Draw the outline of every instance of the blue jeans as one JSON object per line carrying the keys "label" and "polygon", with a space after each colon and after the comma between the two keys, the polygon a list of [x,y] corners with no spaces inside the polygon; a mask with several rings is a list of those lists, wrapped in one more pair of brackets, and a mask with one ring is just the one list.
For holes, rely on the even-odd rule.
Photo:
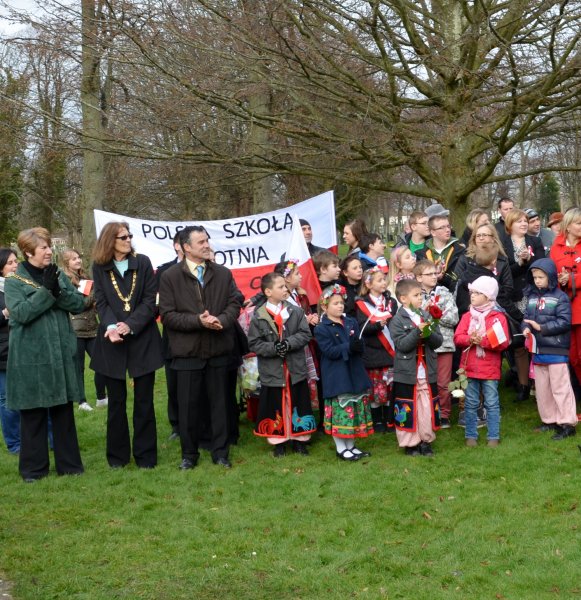
{"label": "blue jeans", "polygon": [[477,412],[480,402],[480,394],[482,393],[487,413],[487,427],[488,429],[487,440],[498,440],[500,437],[500,406],[497,380],[482,380],[469,378],[465,392],[465,438],[478,439],[477,424]]}
{"label": "blue jeans", "polygon": [[14,454],[20,451],[20,412],[6,408],[6,371],[0,370],[0,422],[3,436],[9,452]]}

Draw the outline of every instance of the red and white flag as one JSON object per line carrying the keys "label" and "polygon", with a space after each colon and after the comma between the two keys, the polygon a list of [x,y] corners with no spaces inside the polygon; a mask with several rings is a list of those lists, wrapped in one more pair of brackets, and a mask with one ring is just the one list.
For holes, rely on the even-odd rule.
{"label": "red and white flag", "polygon": [[536,353],[538,352],[537,345],[537,341],[535,335],[531,332],[525,339],[525,346],[529,353]]}
{"label": "red and white flag", "polygon": [[486,333],[488,339],[492,348],[495,348],[507,342],[508,338],[500,321],[496,320],[492,326]]}
{"label": "red and white flag", "polygon": [[292,232],[289,244],[286,253],[286,260],[298,260],[298,268],[302,276],[301,286],[305,291],[311,305],[317,304],[321,294],[321,290],[315,268],[304,237],[298,216],[294,213]]}
{"label": "red and white flag", "polygon": [[89,296],[92,290],[93,285],[93,281],[91,280],[81,280],[79,283],[78,289],[83,295],[88,296]]}

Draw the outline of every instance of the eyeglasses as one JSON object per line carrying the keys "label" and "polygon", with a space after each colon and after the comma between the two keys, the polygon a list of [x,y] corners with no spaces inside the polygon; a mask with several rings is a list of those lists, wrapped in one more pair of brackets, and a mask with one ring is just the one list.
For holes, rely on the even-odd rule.
{"label": "eyeglasses", "polygon": [[437,228],[432,229],[432,231],[450,230],[451,230],[451,225],[447,224],[449,225],[443,225]]}
{"label": "eyeglasses", "polygon": [[115,240],[116,239],[123,241],[129,240],[133,239],[133,234],[125,234],[127,235],[120,236],[116,236]]}
{"label": "eyeglasses", "polygon": [[439,274],[436,272],[425,272],[420,275],[422,276],[436,276]]}
{"label": "eyeglasses", "polygon": [[488,234],[482,233],[480,233],[475,236],[476,239],[484,239],[489,237],[493,237],[493,234],[487,233]]}
{"label": "eyeglasses", "polygon": [[420,221],[422,222],[417,222],[414,224],[419,225],[426,226],[428,225],[428,221]]}

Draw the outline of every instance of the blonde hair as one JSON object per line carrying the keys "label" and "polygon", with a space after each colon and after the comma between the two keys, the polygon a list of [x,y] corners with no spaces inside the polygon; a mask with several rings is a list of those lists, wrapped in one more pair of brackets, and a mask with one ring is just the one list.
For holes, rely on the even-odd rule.
{"label": "blonde hair", "polygon": [[70,261],[73,259],[75,255],[81,257],[81,253],[74,249],[68,249],[62,252],[61,259],[63,269],[62,269],[64,273],[68,276],[75,287],[79,285],[81,279],[86,279],[87,277],[84,271],[82,265],[78,273],[74,271],[70,268]]}
{"label": "blonde hair", "polygon": [[498,254],[506,256],[503,246],[500,241],[497,231],[494,225],[487,223],[479,226],[473,230],[469,240],[468,247],[466,251],[466,257],[474,258],[478,249],[476,245],[476,236],[479,231],[483,228],[487,228],[488,233],[490,233],[492,242],[498,250]]}
{"label": "blonde hair", "polygon": [[567,234],[567,229],[572,223],[577,222],[581,222],[581,208],[577,207],[572,207],[566,211],[561,222],[561,232],[566,238]]}
{"label": "blonde hair", "polygon": [[483,216],[489,216],[486,210],[479,208],[471,210],[468,214],[465,221],[466,225],[470,230],[474,230],[479,220]]}

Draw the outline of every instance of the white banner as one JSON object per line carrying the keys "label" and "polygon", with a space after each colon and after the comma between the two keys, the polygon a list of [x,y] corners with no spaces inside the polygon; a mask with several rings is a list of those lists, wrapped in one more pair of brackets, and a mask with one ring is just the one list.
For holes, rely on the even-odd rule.
{"label": "white banner", "polygon": [[[248,287],[247,281],[254,278],[248,273],[243,274],[242,270],[262,267],[261,272],[265,272],[264,267],[276,264],[285,252],[290,241],[294,214],[310,222],[313,232],[312,244],[327,248],[336,248],[337,244],[334,199],[333,192],[329,191],[315,197],[280,210],[254,215],[214,221],[158,221],[134,218],[98,210],[94,211],[97,237],[105,224],[112,221],[126,221],[133,236],[133,244],[136,251],[149,256],[154,268],[175,258],[172,240],[176,232],[189,225],[202,225],[208,231],[211,246],[215,253],[215,262],[233,270],[241,289]],[[256,289],[255,283],[249,287]]]}

